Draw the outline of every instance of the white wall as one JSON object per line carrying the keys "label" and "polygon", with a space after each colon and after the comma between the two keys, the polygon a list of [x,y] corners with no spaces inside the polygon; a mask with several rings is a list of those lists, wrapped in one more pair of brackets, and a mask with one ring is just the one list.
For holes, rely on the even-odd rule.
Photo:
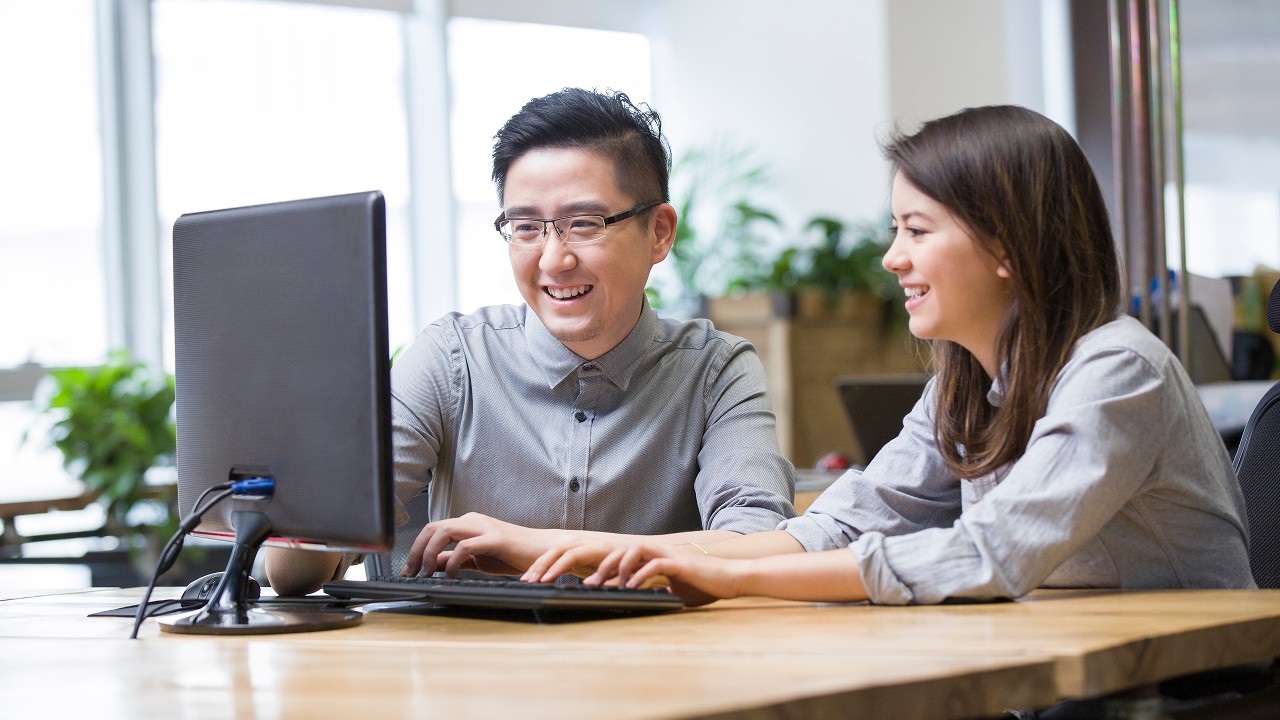
{"label": "white wall", "polygon": [[778,212],[789,228],[798,230],[805,220],[818,213],[831,214],[851,221],[876,219],[885,207],[887,179],[875,138],[890,114],[884,10],[880,0],[779,2],[767,0],[663,0],[660,27],[653,40],[655,105],[665,114],[674,152],[715,141],[718,135],[752,147],[773,172],[773,192],[759,203]]}
{"label": "white wall", "polygon": [[[777,201],[760,203],[777,210],[793,229],[815,214],[834,214],[848,220],[878,220],[887,206],[887,175],[878,144],[896,127],[910,132],[921,121],[974,105],[1014,103],[1042,111],[1071,86],[1060,58],[1051,57],[1046,81],[1045,47],[1061,47],[1066,30],[1059,0],[1042,3],[1023,0],[821,0],[661,0],[661,14],[654,26],[655,104],[669,121],[669,132],[675,150],[725,134],[757,147],[774,172]],[[1071,111],[1055,107],[1051,116]]]}
{"label": "white wall", "polygon": [[[892,115],[904,131],[911,131],[922,121],[956,112],[965,107],[993,104],[1017,104],[1046,113],[1045,46],[1060,52],[1066,19],[1057,0],[1042,3],[1023,0],[967,0],[958,3],[941,0],[893,0],[887,4],[887,31]],[[1050,80],[1051,89],[1069,87],[1069,78],[1059,77]],[[1050,58],[1052,72],[1066,72],[1058,57]]]}

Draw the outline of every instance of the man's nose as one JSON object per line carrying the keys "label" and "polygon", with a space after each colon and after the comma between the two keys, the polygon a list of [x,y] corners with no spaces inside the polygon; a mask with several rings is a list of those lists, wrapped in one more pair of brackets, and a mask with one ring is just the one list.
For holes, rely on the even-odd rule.
{"label": "man's nose", "polygon": [[554,229],[554,224],[548,223],[548,227],[541,249],[539,264],[540,269],[550,274],[555,274],[570,269],[576,265],[576,257],[573,246],[565,242],[559,232]]}

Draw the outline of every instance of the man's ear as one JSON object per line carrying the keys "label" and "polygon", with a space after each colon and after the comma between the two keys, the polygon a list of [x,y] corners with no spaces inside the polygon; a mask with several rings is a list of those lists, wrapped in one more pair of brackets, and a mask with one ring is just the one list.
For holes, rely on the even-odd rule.
{"label": "man's ear", "polygon": [[672,249],[679,220],[673,205],[664,202],[653,209],[653,233],[651,251],[651,264],[656,264],[665,259]]}

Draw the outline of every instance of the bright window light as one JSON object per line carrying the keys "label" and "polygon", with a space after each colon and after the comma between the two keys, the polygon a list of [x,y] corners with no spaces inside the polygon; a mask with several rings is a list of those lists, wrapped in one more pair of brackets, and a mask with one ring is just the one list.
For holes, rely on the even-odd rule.
{"label": "bright window light", "polygon": [[[164,277],[171,278],[171,233],[173,221],[183,213],[375,189],[384,192],[387,204],[389,322],[392,348],[413,338],[408,219],[409,183],[403,40],[400,15],[391,12],[303,4],[212,0],[159,0],[153,4],[158,199],[165,260]],[[172,349],[172,310],[170,298],[165,346]]]}
{"label": "bright window light", "polygon": [[107,321],[102,249],[102,165],[95,53],[94,4],[91,0],[67,0],[58,3],[0,2],[0,154],[0,309],[0,368],[32,360],[47,365],[93,364],[101,360],[107,348]]}

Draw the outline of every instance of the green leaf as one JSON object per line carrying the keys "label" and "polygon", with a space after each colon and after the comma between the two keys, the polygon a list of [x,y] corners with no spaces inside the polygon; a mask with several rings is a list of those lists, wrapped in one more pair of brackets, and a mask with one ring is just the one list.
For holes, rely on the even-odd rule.
{"label": "green leaf", "polygon": [[146,494],[144,475],[149,468],[171,459],[176,451],[176,433],[172,413],[175,396],[173,376],[153,371],[121,351],[113,351],[102,365],[51,370],[47,381],[53,388],[38,394],[34,404],[41,415],[52,420],[48,437],[63,456],[64,466],[107,499],[117,511],[124,513]]}

